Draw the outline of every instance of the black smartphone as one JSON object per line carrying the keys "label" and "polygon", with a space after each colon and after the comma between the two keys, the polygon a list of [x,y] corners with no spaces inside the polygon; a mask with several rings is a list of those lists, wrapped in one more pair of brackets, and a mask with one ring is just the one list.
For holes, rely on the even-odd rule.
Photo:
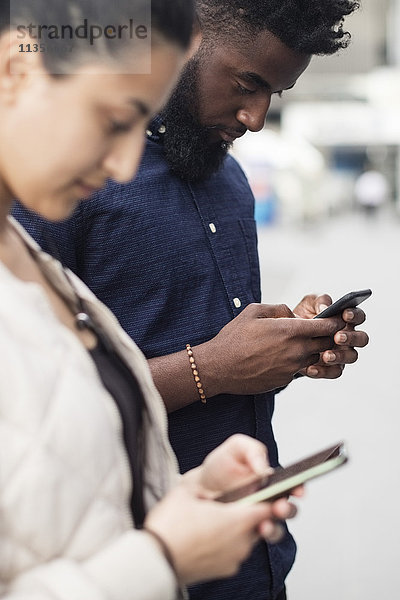
{"label": "black smartphone", "polygon": [[282,497],[288,496],[293,489],[309,480],[329,472],[348,462],[348,457],[344,443],[340,442],[323,451],[308,457],[286,468],[278,467],[272,474],[261,477],[254,478],[246,484],[225,493],[215,499],[221,502],[237,502],[247,505],[263,501],[272,501]]}
{"label": "black smartphone", "polygon": [[350,292],[335,302],[330,306],[320,313],[313,318],[317,319],[324,318],[328,318],[333,316],[340,315],[345,309],[350,308],[354,308],[366,300],[372,295],[372,291],[369,289],[354,292]]}

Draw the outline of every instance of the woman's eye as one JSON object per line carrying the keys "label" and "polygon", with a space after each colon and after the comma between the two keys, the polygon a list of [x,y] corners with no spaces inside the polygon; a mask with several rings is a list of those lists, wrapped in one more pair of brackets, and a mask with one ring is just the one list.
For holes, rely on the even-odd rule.
{"label": "woman's eye", "polygon": [[112,134],[119,134],[128,132],[131,129],[132,125],[131,123],[117,122],[119,121],[112,120],[110,123],[110,130]]}
{"label": "woman's eye", "polygon": [[251,90],[245,87],[238,82],[237,81],[237,85],[241,94],[247,94],[245,95],[253,94],[257,91],[255,90]]}

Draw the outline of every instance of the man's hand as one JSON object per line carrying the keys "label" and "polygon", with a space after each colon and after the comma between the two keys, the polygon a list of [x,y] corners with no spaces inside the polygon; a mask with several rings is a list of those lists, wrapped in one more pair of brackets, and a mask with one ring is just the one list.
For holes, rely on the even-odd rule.
{"label": "man's hand", "polygon": [[[196,346],[192,346],[197,371],[207,398],[223,394],[243,395],[263,393],[287,385],[299,371],[319,362],[322,353],[335,348],[334,335],[345,328],[345,323],[340,316],[318,320],[309,319],[308,312],[306,318],[296,318],[292,311],[285,305],[273,305],[251,304],[229,323],[212,339]],[[174,354],[152,358],[149,362],[156,385],[170,413],[200,399],[189,363],[187,351],[183,351]]]}
{"label": "man's hand", "polygon": [[[251,304],[241,314],[223,328],[216,337],[205,344],[197,347],[194,352],[200,371],[204,388],[210,397],[220,393],[239,394],[256,394],[287,385],[300,370],[308,367],[319,361],[321,353],[334,347],[333,337],[338,331],[343,329],[344,323],[340,316],[322,320],[297,319],[286,305],[267,305]],[[207,362],[207,368],[202,367],[203,361]]]}
{"label": "man's hand", "polygon": [[[321,353],[319,361],[300,372],[308,377],[315,378],[335,379],[341,376],[346,364],[351,364],[356,362],[358,358],[358,354],[355,348],[363,348],[368,344],[369,340],[367,333],[360,331],[356,331],[355,327],[365,322],[366,316],[364,312],[359,308],[353,308],[344,310],[342,318],[346,325],[343,329],[337,332],[334,337],[335,345],[329,350]],[[312,319],[323,310],[332,304],[332,298],[328,295],[308,295],[297,305],[293,312],[297,316],[301,318]]]}

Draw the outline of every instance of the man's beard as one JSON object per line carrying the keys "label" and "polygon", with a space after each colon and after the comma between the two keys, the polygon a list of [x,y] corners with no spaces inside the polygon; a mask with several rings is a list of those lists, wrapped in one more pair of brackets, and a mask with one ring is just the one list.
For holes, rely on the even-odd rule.
{"label": "man's beard", "polygon": [[211,144],[209,139],[212,128],[208,128],[201,125],[198,118],[199,110],[198,68],[200,64],[193,58],[187,65],[173,94],[161,115],[166,129],[164,136],[164,152],[172,172],[181,178],[190,182],[198,182],[207,179],[220,168],[227,154],[230,145],[222,140]]}

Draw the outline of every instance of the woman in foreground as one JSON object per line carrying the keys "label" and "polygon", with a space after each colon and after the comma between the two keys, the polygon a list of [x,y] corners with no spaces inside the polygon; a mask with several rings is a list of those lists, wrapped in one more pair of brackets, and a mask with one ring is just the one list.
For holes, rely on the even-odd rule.
{"label": "woman in foreground", "polygon": [[107,310],[80,281],[43,253],[9,214],[14,199],[18,197],[26,207],[48,219],[59,220],[69,217],[78,201],[104,185],[109,176],[121,182],[131,180],[139,164],[147,122],[158,112],[175,82],[189,46],[193,8],[189,0],[152,0],[151,74],[140,75],[140,63],[147,60],[146,50],[132,40],[115,40],[112,27],[92,44],[88,39],[71,39],[67,49],[57,40],[45,42],[43,51],[34,51],[38,27],[22,43],[21,34],[29,24],[69,23],[77,28],[86,18],[111,23],[127,23],[134,12],[147,8],[148,0],[119,0],[117,4],[104,0],[12,1],[11,31],[6,14],[0,13],[0,291],[0,597],[5,599],[150,600],[173,599],[186,584],[231,575],[236,571],[261,535],[273,542],[281,532],[276,520],[294,516],[295,508],[285,500],[249,507],[221,504],[212,500],[215,494],[236,485],[253,473],[265,473],[268,467],[264,446],[253,440],[237,435],[211,454],[202,466],[179,479],[175,459],[169,445],[163,404],[153,384],[145,359]]}

